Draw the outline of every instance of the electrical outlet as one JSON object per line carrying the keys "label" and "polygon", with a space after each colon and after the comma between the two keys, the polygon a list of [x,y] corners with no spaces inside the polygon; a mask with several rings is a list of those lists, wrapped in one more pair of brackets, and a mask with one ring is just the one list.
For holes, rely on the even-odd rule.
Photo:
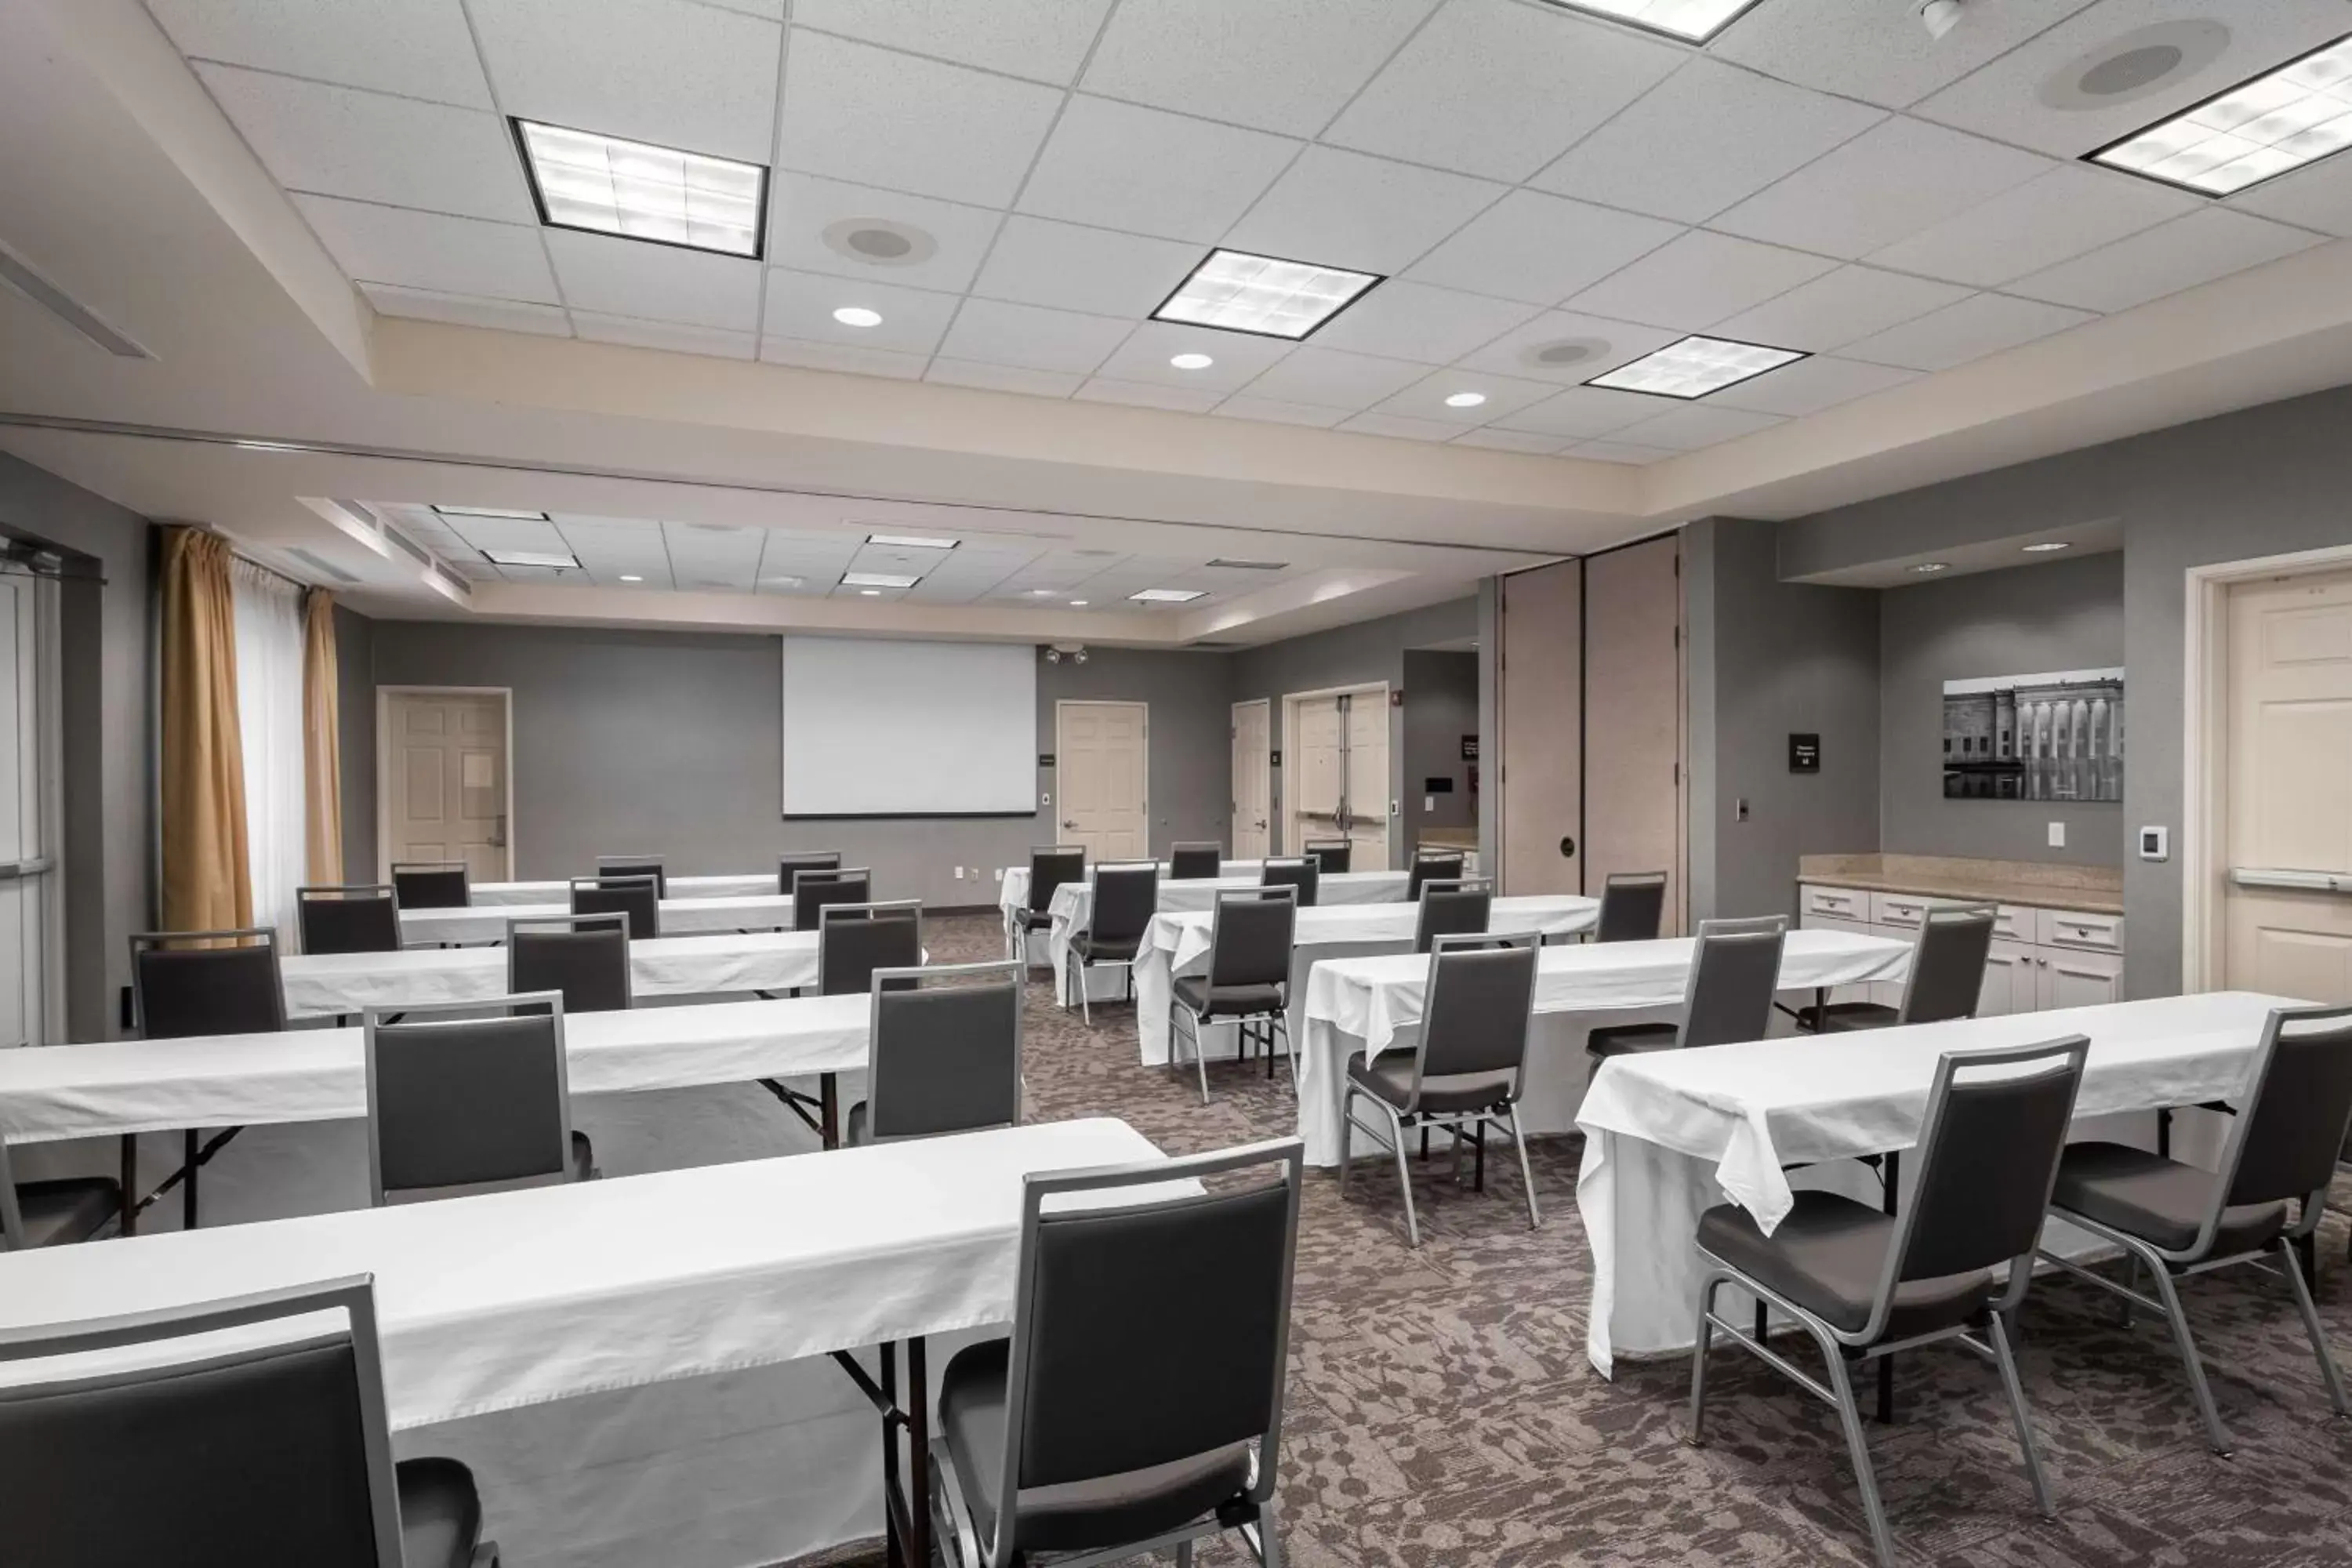
{"label": "electrical outlet", "polygon": [[1750,816],[1749,802],[1744,797],[1736,800],[1735,821],[1743,823],[1748,821]]}
{"label": "electrical outlet", "polygon": [[2066,840],[2064,823],[2053,821],[2048,824],[2047,836],[2047,843],[2049,847],[2064,847]]}

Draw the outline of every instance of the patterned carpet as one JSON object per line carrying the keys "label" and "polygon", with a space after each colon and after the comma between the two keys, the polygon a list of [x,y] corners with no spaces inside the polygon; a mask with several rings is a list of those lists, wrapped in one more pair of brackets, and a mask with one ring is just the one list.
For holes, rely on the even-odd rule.
{"label": "patterned carpet", "polygon": [[[1511,1162],[1490,1160],[1486,1194],[1453,1186],[1442,1159],[1415,1173],[1423,1247],[1408,1250],[1391,1172],[1363,1163],[1344,1204],[1332,1175],[1310,1175],[1302,1218],[1281,1498],[1289,1561],[1302,1568],[1538,1563],[1817,1566],[1870,1563],[1861,1510],[1833,1413],[1746,1355],[1717,1352],[1706,1450],[1683,1444],[1687,1362],[1635,1367],[1605,1383],[1583,1358],[1590,1264],[1573,1197],[1580,1143],[1570,1137],[1533,1144],[1542,1229],[1529,1233]],[[2040,1280],[2027,1301],[2022,1369],[2060,1517],[2035,1517],[1993,1370],[1956,1348],[1907,1355],[1896,1423],[1870,1430],[1880,1484],[1905,1562],[1983,1568],[1995,1564],[2200,1565],[2291,1568],[2352,1563],[2352,1424],[2334,1420],[2284,1289],[2251,1274],[2195,1281],[2185,1293],[2237,1455],[2222,1461],[2207,1449],[2177,1361],[2159,1325],[2120,1328],[2111,1299],[2076,1281]],[[1202,1151],[1293,1131],[1296,1113],[1286,1077],[1270,1084],[1259,1067],[1212,1066],[1213,1105],[1202,1107],[1192,1080],[1138,1065],[1131,1010],[1097,1005],[1093,1033],[1034,986],[1025,1047],[1034,1120],[1117,1114],[1171,1152]],[[2343,1218],[2331,1215],[2321,1231],[2322,1311],[2342,1355],[2352,1356],[2352,1299]],[[992,915],[928,923],[935,960],[971,960],[1002,952]],[[1219,1549],[1202,1563],[1244,1561],[1238,1550]]]}

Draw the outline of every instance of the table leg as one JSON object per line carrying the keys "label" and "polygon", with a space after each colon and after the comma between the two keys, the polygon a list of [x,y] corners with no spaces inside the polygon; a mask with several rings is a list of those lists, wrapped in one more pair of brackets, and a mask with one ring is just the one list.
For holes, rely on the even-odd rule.
{"label": "table leg", "polygon": [[[1877,1417],[1881,1423],[1891,1425],[1894,1419],[1895,1396],[1894,1357],[1888,1354],[1878,1359]],[[1896,1214],[1900,1163],[1899,1152],[1889,1151],[1883,1158],[1883,1212],[1889,1215]]]}
{"label": "table leg", "polygon": [[2168,1108],[2160,1108],[2157,1113],[2157,1152],[2159,1157],[2168,1158],[2171,1142],[2172,1110]]}
{"label": "table leg", "polygon": [[120,1180],[121,1194],[121,1235],[126,1237],[136,1235],[138,1209],[140,1195],[137,1178],[137,1134],[125,1133],[120,1138]]}
{"label": "table leg", "polygon": [[829,1151],[840,1148],[839,1134],[837,1079],[835,1072],[827,1071],[820,1075],[820,1131],[822,1147]]}
{"label": "table leg", "polygon": [[1826,987],[1816,986],[1814,996],[1812,1031],[1817,1035],[1824,1032],[1826,1017]]}
{"label": "table leg", "polygon": [[198,1130],[187,1129],[184,1133],[184,1161],[185,1172],[184,1205],[184,1229],[192,1230],[198,1226],[198,1177],[200,1149],[200,1139]]}
{"label": "table leg", "polygon": [[929,1513],[929,1477],[928,1384],[925,1338],[918,1334],[908,1341],[908,1414],[909,1443],[908,1474],[910,1546],[916,1568],[929,1568],[931,1562],[931,1517]]}

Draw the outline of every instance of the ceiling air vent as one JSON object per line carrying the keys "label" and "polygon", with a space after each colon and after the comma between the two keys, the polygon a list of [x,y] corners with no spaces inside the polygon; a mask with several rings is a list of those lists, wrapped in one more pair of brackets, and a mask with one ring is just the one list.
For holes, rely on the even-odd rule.
{"label": "ceiling air vent", "polygon": [[431,566],[437,565],[436,559],[431,552],[401,531],[386,524],[382,530],[384,538],[421,564]]}
{"label": "ceiling air vent", "polygon": [[320,574],[345,584],[357,584],[362,580],[356,575],[304,547],[289,547],[286,552],[289,556],[303,563]]}
{"label": "ceiling air vent", "polygon": [[5,245],[0,245],[0,279],[81,336],[117,357],[151,360],[155,356],[126,335],[113,328]]}

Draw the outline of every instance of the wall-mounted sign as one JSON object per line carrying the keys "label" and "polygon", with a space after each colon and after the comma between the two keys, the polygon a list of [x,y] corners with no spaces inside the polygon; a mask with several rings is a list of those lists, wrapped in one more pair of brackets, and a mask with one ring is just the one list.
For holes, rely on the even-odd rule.
{"label": "wall-mounted sign", "polygon": [[1454,792],[1454,778],[1450,775],[1433,775],[1424,778],[1424,794],[1449,794]]}
{"label": "wall-mounted sign", "polygon": [[1053,769],[1056,767],[1056,757],[1055,753],[1042,753],[1038,755],[1037,764],[1040,769]]}
{"label": "wall-mounted sign", "polygon": [[1460,748],[1460,760],[1466,762],[1475,762],[1479,760],[1479,737],[1474,733],[1461,736]]}
{"label": "wall-mounted sign", "polygon": [[1821,766],[1821,741],[1818,733],[1792,733],[1789,734],[1789,769],[1793,773],[1818,773]]}

